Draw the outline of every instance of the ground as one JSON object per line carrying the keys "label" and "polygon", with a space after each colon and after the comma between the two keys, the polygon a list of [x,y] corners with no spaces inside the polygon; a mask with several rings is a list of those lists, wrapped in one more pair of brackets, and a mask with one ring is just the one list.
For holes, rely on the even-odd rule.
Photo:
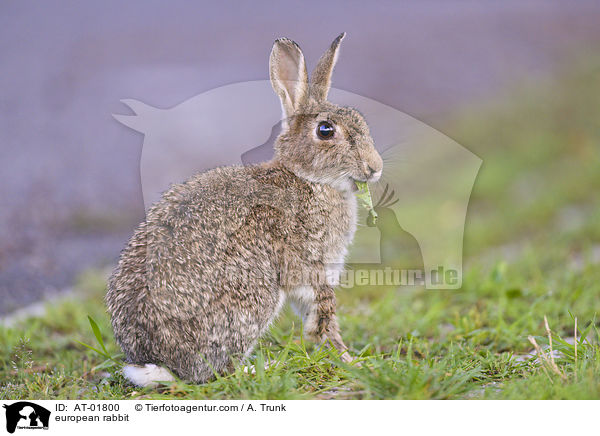
{"label": "ground", "polygon": [[[362,363],[361,368],[341,363],[336,353],[303,342],[299,322],[288,310],[260,343],[251,360],[258,372],[247,374],[240,365],[233,374],[199,386],[174,381],[155,390],[134,388],[119,375],[120,357],[102,301],[105,290],[105,274],[92,270],[80,276],[77,296],[48,306],[47,313],[0,328],[0,398],[59,399],[185,398],[192,399],[480,399],[600,399],[600,338],[598,312],[600,305],[600,152],[598,63],[587,60],[551,81],[528,84],[487,107],[467,108],[450,121],[456,141],[465,145],[485,161],[476,183],[468,213],[465,240],[466,273],[461,291],[431,291],[370,287],[340,290],[338,304],[342,331],[347,344]],[[92,331],[88,315],[97,323],[106,353]],[[79,342],[93,346],[101,352],[92,351]],[[262,369],[266,361],[272,362],[267,371]]]}

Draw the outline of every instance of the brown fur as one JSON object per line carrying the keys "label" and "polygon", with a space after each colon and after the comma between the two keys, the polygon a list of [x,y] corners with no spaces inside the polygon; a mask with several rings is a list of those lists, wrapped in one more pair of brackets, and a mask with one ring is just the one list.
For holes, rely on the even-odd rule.
{"label": "brown fur", "polygon": [[[336,317],[334,286],[356,226],[356,201],[352,191],[353,180],[377,179],[383,164],[373,145],[366,122],[356,110],[336,106],[324,100],[328,93],[313,91],[324,83],[328,89],[342,34],[322,58],[313,75],[320,83],[308,84],[303,55],[298,45],[287,39],[276,40],[271,56],[271,80],[287,117],[283,132],[277,140],[275,157],[271,162],[247,167],[238,166],[218,168],[194,176],[184,183],[172,186],[149,211],[122,253],[117,267],[110,280],[106,299],[116,338],[129,362],[136,364],[154,363],[165,366],[184,379],[199,383],[212,379],[214,371],[221,373],[231,370],[233,359],[244,359],[277,315],[284,301],[292,302],[303,317],[307,336],[317,341],[330,340],[346,360],[350,359],[340,335]],[[325,119],[336,126],[336,137],[322,141],[315,134],[316,125]]]}

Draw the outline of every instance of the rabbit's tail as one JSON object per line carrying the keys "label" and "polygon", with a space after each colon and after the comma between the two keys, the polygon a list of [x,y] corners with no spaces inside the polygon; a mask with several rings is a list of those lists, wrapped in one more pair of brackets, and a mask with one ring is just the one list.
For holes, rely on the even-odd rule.
{"label": "rabbit's tail", "polygon": [[144,366],[134,365],[127,365],[123,368],[122,373],[129,381],[138,386],[143,387],[154,387],[158,386],[158,382],[163,382],[174,381],[175,379],[171,373],[165,368],[152,364],[145,364]]}

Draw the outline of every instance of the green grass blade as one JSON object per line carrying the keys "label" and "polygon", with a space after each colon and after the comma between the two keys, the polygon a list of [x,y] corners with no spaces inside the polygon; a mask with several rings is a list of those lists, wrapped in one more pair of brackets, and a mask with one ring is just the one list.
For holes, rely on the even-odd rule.
{"label": "green grass blade", "polygon": [[88,319],[91,326],[93,332],[105,355],[110,356],[104,344],[99,327],[95,321],[92,317],[88,315]]}
{"label": "green grass blade", "polygon": [[106,356],[106,354],[94,347],[78,340],[74,340],[78,343],[91,350],[92,350],[101,355]]}

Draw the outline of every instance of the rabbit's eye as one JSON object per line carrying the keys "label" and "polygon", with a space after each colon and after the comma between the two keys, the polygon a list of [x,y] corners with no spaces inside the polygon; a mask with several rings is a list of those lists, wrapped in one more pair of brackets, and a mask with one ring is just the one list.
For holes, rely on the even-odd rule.
{"label": "rabbit's eye", "polygon": [[326,121],[324,121],[318,124],[316,131],[319,138],[324,140],[331,139],[334,135],[335,130],[333,125]]}

